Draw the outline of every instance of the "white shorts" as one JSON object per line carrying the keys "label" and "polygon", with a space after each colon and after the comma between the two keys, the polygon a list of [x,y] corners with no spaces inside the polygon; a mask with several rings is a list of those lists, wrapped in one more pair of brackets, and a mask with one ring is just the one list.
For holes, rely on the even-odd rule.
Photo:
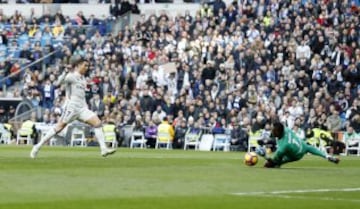
{"label": "white shorts", "polygon": [[64,123],[68,124],[74,121],[74,120],[78,120],[82,122],[85,122],[97,115],[95,113],[87,108],[83,108],[79,109],[75,108],[71,108],[67,106],[68,107],[65,107],[64,111],[61,116],[60,121],[64,122]]}

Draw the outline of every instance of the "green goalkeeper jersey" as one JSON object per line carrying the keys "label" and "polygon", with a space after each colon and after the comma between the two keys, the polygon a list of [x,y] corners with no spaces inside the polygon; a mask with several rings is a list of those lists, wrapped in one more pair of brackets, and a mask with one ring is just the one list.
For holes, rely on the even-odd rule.
{"label": "green goalkeeper jersey", "polygon": [[272,158],[270,158],[277,166],[281,166],[283,164],[290,162],[296,161],[301,159],[305,154],[310,153],[317,156],[328,159],[332,162],[337,163],[339,162],[339,160],[334,158],[329,158],[328,154],[323,150],[318,149],[315,147],[308,144],[296,135],[291,129],[287,128],[285,128],[283,137],[277,140],[277,149]]}
{"label": "green goalkeeper jersey", "polygon": [[277,140],[277,149],[272,158],[274,161],[280,164],[283,160],[284,156],[285,157],[292,160],[298,160],[302,158],[308,151],[306,148],[307,147],[306,143],[295,134],[291,129],[287,128],[285,128],[283,137]]}

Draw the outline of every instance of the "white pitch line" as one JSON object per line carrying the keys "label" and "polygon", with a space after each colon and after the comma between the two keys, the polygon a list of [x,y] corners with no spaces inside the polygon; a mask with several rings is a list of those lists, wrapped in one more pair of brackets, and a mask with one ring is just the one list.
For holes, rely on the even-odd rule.
{"label": "white pitch line", "polygon": [[360,202],[360,199],[350,199],[340,198],[322,197],[314,197],[300,196],[296,196],[277,194],[264,194],[263,197],[274,197],[286,199],[296,199],[313,200],[317,200],[334,201],[338,201],[355,202]]}
{"label": "white pitch line", "polygon": [[287,190],[271,191],[251,192],[247,192],[233,193],[233,195],[243,196],[250,195],[257,195],[276,194],[282,194],[301,193],[310,193],[329,192],[345,192],[360,191],[360,187],[358,188],[347,188],[321,189],[317,189],[299,190]]}

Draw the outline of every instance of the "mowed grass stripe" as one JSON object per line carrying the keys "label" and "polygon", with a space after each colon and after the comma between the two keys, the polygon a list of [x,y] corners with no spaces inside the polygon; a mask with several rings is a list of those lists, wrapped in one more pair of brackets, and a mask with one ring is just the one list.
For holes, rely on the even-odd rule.
{"label": "mowed grass stripe", "polygon": [[[57,203],[63,206],[58,208],[77,208],[70,205],[75,205],[79,208],[120,208],[115,206],[121,204],[121,208],[153,208],[144,203],[158,204],[158,208],[217,208],[229,208],[233,204],[237,205],[250,203],[247,198],[231,197],[230,193],[300,189],[334,188],[359,187],[358,175],[360,171],[360,158],[350,157],[344,157],[340,165],[333,165],[319,158],[308,156],[302,161],[288,165],[281,169],[262,169],[263,159],[254,167],[246,167],[242,162],[243,153],[203,152],[172,150],[133,150],[122,148],[114,155],[107,158],[101,158],[98,148],[43,147],[37,160],[29,159],[28,155],[31,147],[0,146],[0,208],[21,208],[26,205],[30,208],[55,208]],[[181,201],[195,201],[194,207],[186,205],[175,204]],[[272,198],[261,197],[259,202],[267,202]],[[222,200],[230,202],[224,205],[220,207]],[[359,192],[348,197],[359,196]],[[329,204],[329,208],[334,208],[335,204]],[[304,200],[290,200],[298,203]],[[257,200],[254,209],[258,203]]]}
{"label": "mowed grass stripe", "polygon": [[297,209],[310,208],[308,209],[325,208],[358,208],[359,204],[356,202],[345,202],[341,200],[330,201],[327,199],[320,199],[271,197],[234,197],[218,195],[219,196],[198,196],[190,197],[186,196],[153,197],[137,198],[139,197],[123,198],[110,198],[106,199],[96,198],[85,200],[81,199],[56,201],[24,203],[16,204],[16,203],[1,205],[5,208],[10,209],[26,208],[27,209],[83,209],[145,209],[183,209],[187,208],[196,209],[220,209],[241,209],[245,208],[258,209],[262,209],[265,207],[269,209],[286,209],[290,208]]}

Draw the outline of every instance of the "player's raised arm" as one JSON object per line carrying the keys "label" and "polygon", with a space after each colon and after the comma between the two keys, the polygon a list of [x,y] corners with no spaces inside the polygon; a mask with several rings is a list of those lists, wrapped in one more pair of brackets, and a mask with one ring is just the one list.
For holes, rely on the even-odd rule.
{"label": "player's raised arm", "polygon": [[54,83],[55,86],[59,86],[64,83],[65,78],[67,74],[67,71],[64,70],[63,72]]}
{"label": "player's raised arm", "polygon": [[54,83],[55,86],[60,86],[60,85],[65,83],[67,82],[71,82],[72,79],[70,74],[72,73],[69,73],[69,69],[68,66],[66,66],[61,74],[58,78]]}

